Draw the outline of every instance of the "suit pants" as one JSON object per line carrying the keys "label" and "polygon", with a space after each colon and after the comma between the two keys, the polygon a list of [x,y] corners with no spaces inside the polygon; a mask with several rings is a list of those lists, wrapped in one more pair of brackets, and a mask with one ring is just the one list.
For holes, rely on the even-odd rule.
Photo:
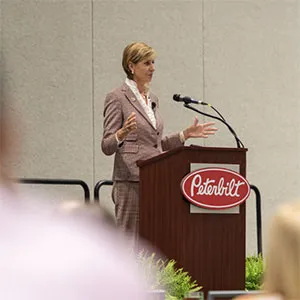
{"label": "suit pants", "polygon": [[115,181],[113,185],[112,196],[113,200],[115,204],[115,213],[117,225],[124,233],[130,237],[137,239],[138,235],[139,223],[139,182],[119,181]]}

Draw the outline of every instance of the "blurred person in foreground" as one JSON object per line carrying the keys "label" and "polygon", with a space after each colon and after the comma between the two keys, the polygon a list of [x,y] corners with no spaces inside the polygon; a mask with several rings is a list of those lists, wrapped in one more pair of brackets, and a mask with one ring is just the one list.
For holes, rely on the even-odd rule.
{"label": "blurred person in foreground", "polygon": [[148,159],[161,153],[183,145],[186,140],[190,138],[206,138],[210,135],[213,135],[217,129],[213,127],[213,122],[199,124],[197,117],[191,126],[178,133],[163,137],[163,121],[159,112],[159,103],[158,99],[150,90],[150,84],[154,74],[156,53],[153,48],[141,42],[137,42],[127,45],[123,52],[122,66],[127,77],[121,87],[114,90],[106,96],[104,108],[104,117],[103,136],[101,146],[105,155],[115,155],[113,175],[113,188],[112,197],[115,204],[115,214],[118,227],[131,238],[137,238],[139,219],[139,169],[136,163],[140,160]]}
{"label": "blurred person in foreground", "polygon": [[268,251],[266,258],[266,268],[263,283],[263,294],[255,296],[242,296],[235,299],[239,300],[249,300],[266,299],[275,300],[279,299],[286,300],[300,300],[300,216],[300,201],[283,205],[279,208],[272,220],[269,234]]}
{"label": "blurred person in foreground", "polygon": [[0,188],[6,186],[6,187],[10,186],[11,182],[9,178],[10,177],[8,163],[10,161],[10,157],[13,151],[12,152],[11,145],[11,135],[10,126],[11,120],[10,122],[11,117],[8,115],[7,110],[5,103],[1,98],[1,93],[0,95]]}
{"label": "blurred person in foreground", "polygon": [[[0,126],[1,139],[0,154],[0,281],[0,299],[11,300],[106,300],[133,299],[137,300],[146,299],[142,280],[134,262],[129,256],[123,243],[119,241],[118,237],[103,220],[103,226],[94,226],[88,215],[82,217],[80,223],[76,217],[59,214],[51,207],[44,205],[42,209],[34,207],[30,201],[35,197],[31,195],[21,195],[15,187],[11,185],[7,174],[6,159],[9,154],[8,140],[10,127],[6,122],[6,117],[2,100],[0,98],[1,103]],[[47,201],[46,197],[39,199],[42,203]],[[36,203],[36,199],[32,202]]]}

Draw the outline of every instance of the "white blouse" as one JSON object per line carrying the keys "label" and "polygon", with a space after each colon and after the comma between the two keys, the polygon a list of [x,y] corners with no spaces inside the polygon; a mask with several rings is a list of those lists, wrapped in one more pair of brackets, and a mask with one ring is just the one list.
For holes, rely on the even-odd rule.
{"label": "white blouse", "polygon": [[141,94],[138,89],[137,86],[136,82],[127,78],[126,78],[125,82],[129,87],[136,97],[142,106],[144,110],[149,118],[154,128],[156,129],[156,120],[153,109],[152,108],[152,104],[151,100],[149,96],[149,92],[147,92],[147,104],[146,102]]}

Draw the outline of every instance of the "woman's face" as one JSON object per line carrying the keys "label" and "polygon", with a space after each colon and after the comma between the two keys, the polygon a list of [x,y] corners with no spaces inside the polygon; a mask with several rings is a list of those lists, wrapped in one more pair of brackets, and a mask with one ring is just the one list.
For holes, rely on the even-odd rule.
{"label": "woman's face", "polygon": [[131,71],[133,71],[133,80],[140,84],[145,84],[151,82],[155,68],[155,61],[152,59],[145,59],[135,64],[132,64],[130,68],[131,68]]}

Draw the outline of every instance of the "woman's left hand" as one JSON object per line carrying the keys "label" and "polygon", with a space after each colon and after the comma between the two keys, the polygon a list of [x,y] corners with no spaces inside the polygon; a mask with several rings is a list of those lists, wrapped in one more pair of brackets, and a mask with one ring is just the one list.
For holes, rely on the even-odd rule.
{"label": "woman's left hand", "polygon": [[199,124],[199,122],[198,117],[195,117],[194,123],[189,127],[183,131],[184,136],[186,140],[189,138],[206,138],[210,135],[214,135],[218,128],[212,127],[215,123],[213,122],[209,122],[201,124]]}

